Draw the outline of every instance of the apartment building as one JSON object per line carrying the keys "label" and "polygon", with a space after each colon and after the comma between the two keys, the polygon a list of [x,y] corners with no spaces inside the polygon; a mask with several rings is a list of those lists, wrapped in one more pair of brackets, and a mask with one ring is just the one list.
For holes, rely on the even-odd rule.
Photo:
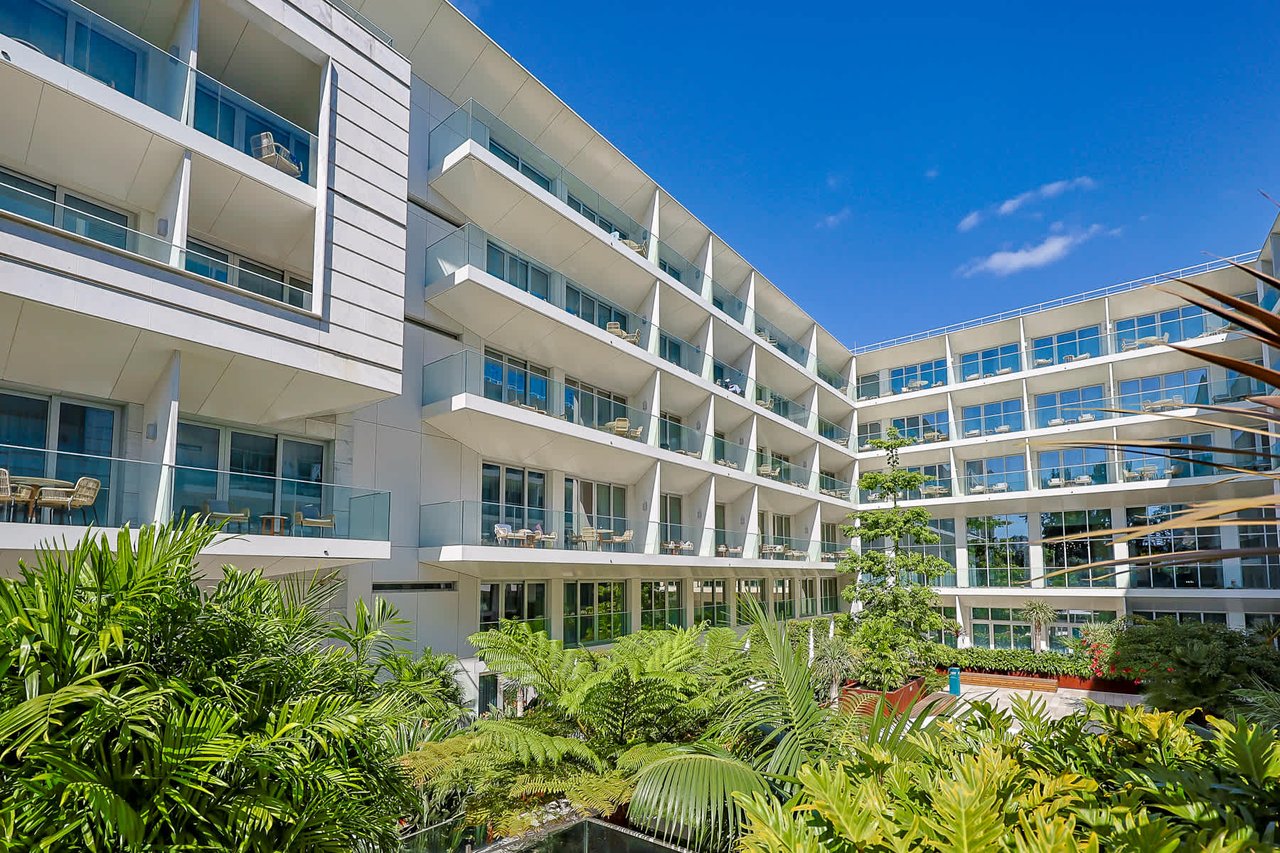
{"label": "apartment building", "polygon": [[[1211,487],[1201,426],[1160,416],[1209,403],[1245,407],[1252,383],[1169,349],[1171,341],[1266,360],[1257,345],[1149,286],[1167,275],[851,351],[446,1],[157,0],[143,7],[114,0],[0,0],[0,98],[15,119],[0,134],[0,454],[23,497],[0,506],[0,549],[7,558],[52,537],[202,511],[228,524],[209,561],[263,566],[276,574],[340,567],[353,597],[384,596],[410,621],[411,644],[459,654],[481,708],[496,699],[497,683],[471,655],[466,637],[503,619],[524,619],[572,645],[598,645],[649,626],[736,623],[739,595],[752,596],[781,617],[813,617],[842,609],[835,563],[850,543],[839,531],[851,508],[883,504],[884,495],[856,494],[857,476],[885,463],[867,442],[893,427],[920,440],[901,458],[937,478],[909,500],[930,506],[954,571],[939,593],[965,630],[956,642],[1011,647],[1030,643],[1013,612],[1030,596],[1058,605],[1057,642],[1090,619],[1135,612],[1244,623],[1277,610],[1280,569],[1251,561],[1099,576],[1064,571],[1123,549],[1089,541],[1046,547],[1043,538],[1119,526],[1213,494],[1271,488],[1261,477]],[[1176,436],[1189,444],[1185,459],[1156,460],[1053,446],[1061,440]],[[1180,272],[1228,293],[1260,295],[1249,275],[1219,262]],[[85,478],[100,485],[68,513],[55,503]],[[1140,547],[1186,550],[1205,541],[1178,534]],[[1276,536],[1262,519],[1220,541]],[[1240,260],[1271,268],[1271,245]],[[1249,436],[1228,430],[1211,438],[1243,445]]]}

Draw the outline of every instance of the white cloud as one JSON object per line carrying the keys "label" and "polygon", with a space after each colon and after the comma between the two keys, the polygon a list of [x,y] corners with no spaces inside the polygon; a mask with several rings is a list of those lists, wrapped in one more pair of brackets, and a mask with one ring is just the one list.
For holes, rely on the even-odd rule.
{"label": "white cloud", "polygon": [[940,170],[936,167],[931,167],[924,172],[924,177],[928,180],[933,180],[937,178],[940,174]]}
{"label": "white cloud", "polygon": [[844,182],[844,175],[832,172],[827,174],[825,181],[828,190],[835,190],[841,187]]}
{"label": "white cloud", "polygon": [[[1011,215],[1031,203],[1036,201],[1055,198],[1073,190],[1091,190],[1097,187],[1098,183],[1087,175],[1074,178],[1047,183],[1009,198],[985,211],[1000,217]],[[958,225],[958,230],[965,232],[971,230],[985,218],[982,211],[974,211],[967,215]]]}
{"label": "white cloud", "polygon": [[852,214],[851,207],[845,206],[835,213],[829,214],[821,218],[816,224],[816,228],[830,230],[838,227],[848,220]]}
{"label": "white cloud", "polygon": [[1053,231],[1036,245],[1029,244],[1015,250],[1008,249],[997,251],[983,258],[976,259],[961,267],[958,272],[966,278],[985,273],[1003,277],[1027,270],[1045,267],[1063,259],[1081,244],[1104,232],[1103,226],[1095,224],[1086,229],[1069,232]]}

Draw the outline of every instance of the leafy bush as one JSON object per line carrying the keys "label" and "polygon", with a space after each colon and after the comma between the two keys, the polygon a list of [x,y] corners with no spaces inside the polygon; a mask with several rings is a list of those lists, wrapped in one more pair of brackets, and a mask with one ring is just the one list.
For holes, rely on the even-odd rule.
{"label": "leafy bush", "polygon": [[336,590],[333,583],[287,584],[230,568],[206,595],[198,588],[195,559],[214,533],[194,523],[182,528],[122,530],[114,542],[90,536],[70,551],[41,550],[36,567],[23,567],[20,578],[0,581],[0,850],[85,851],[339,851],[396,844],[399,818],[414,813],[419,803],[399,760],[404,740],[419,740],[423,715],[456,716],[439,676],[452,660],[422,662],[393,654],[388,630],[395,612],[385,606],[359,607],[357,621],[332,623],[325,608]]}
{"label": "leafy bush", "polygon": [[1083,655],[1054,652],[1036,652],[1024,649],[997,649],[975,648],[956,649],[936,642],[927,647],[923,656],[925,662],[942,667],[958,666],[963,669],[995,673],[1025,673],[1030,675],[1051,676],[1066,675],[1084,677],[1092,675],[1089,659]]}
{"label": "leafy bush", "polygon": [[1207,713],[1221,716],[1234,709],[1237,701],[1231,694],[1237,690],[1250,687],[1280,688],[1280,651],[1252,636],[1215,623],[1185,622],[1163,619],[1156,622],[1140,622],[1119,633],[1115,641],[1112,661],[1107,670],[1121,677],[1131,677],[1142,681],[1146,701],[1162,710],[1181,711],[1199,708]]}

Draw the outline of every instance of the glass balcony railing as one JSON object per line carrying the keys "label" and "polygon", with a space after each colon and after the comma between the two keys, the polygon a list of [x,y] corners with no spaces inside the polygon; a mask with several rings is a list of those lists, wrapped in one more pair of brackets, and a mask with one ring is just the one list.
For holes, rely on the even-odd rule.
{"label": "glass balcony railing", "polygon": [[647,255],[648,230],[504,122],[472,99],[430,131],[428,169],[440,168],[447,156],[468,140],[474,141],[541,188],[557,197],[589,222],[608,234],[617,234],[619,240],[642,256]]}
{"label": "glass balcony railing", "polygon": [[850,435],[849,431],[826,419],[819,416],[818,421],[818,433],[823,437],[833,442],[842,446],[849,446]]}
{"label": "glass balcony railing", "polygon": [[[76,69],[131,98],[309,184],[315,186],[315,162],[318,146],[316,137],[305,130],[73,0],[41,0],[38,4],[21,0],[0,0],[0,32],[67,66]],[[195,103],[188,106],[188,91],[195,91]]]}
{"label": "glass balcony railing", "polygon": [[659,447],[693,458],[701,459],[705,442],[705,437],[703,433],[683,424],[676,423],[665,418],[659,418],[658,424],[659,434]]}
{"label": "glass balcony railing", "polygon": [[1116,416],[1115,410],[1121,408],[1117,399],[1101,396],[1101,385],[1086,389],[1077,389],[1046,395],[1038,395],[1032,398],[1034,409],[1034,423],[1037,428],[1050,428],[1091,423]]}
{"label": "glass balcony railing", "polygon": [[846,500],[850,499],[851,491],[852,487],[850,483],[835,477],[824,474],[819,474],[819,491],[826,496]]}
{"label": "glass balcony railing", "polygon": [[468,223],[442,238],[427,249],[427,285],[469,265],[483,270],[507,283],[621,339],[642,348],[648,347],[653,328],[648,321],[584,286],[554,271],[540,261],[501,242],[473,224]]}
{"label": "glass balcony railing", "polygon": [[795,401],[778,394],[765,386],[757,385],[756,390],[756,402],[760,407],[807,429],[809,424],[809,410]]}
{"label": "glass balcony railing", "polygon": [[1115,481],[1116,467],[1112,461],[1085,461],[1068,464],[1053,465],[1040,467],[1035,471],[1034,478],[1038,488],[1043,490],[1086,487],[1107,484]]}
{"label": "glass balcony railing", "polygon": [[1107,339],[1102,336],[1100,327],[1096,326],[1036,339],[1027,347],[1027,368],[1032,369],[1082,361],[1108,354],[1109,350]]}
{"label": "glass balcony railing", "polygon": [[[992,415],[983,415],[962,417],[960,421],[960,433],[963,438],[974,438],[984,436],[1000,435],[1019,432],[1026,428],[1020,402],[1018,409],[1010,412]],[[945,440],[932,438],[930,440]]]}
{"label": "glass balcony railing", "polygon": [[55,192],[0,171],[0,210],[42,225],[59,229],[87,240],[170,266],[175,266],[198,276],[304,310],[312,310],[312,294],[310,289],[296,286],[296,280],[285,281],[282,273],[278,279],[230,262],[225,258],[214,258],[190,248],[180,249],[169,241],[127,227],[128,218],[68,193],[63,194],[64,202],[55,202]]}
{"label": "glass balcony railing", "polygon": [[761,551],[760,556],[765,559],[790,560],[806,560],[810,558],[810,540],[795,537],[776,535],[763,535],[761,539]]}
{"label": "glass balcony railing", "polygon": [[807,367],[809,354],[808,349],[766,319],[757,314],[755,318],[755,330],[757,335],[767,343],[771,345],[803,367]]}
{"label": "glass balcony railing", "polygon": [[742,531],[723,529],[716,529],[712,531],[715,543],[714,556],[721,558],[752,558],[756,556],[755,536]]}
{"label": "glass balcony railing", "polygon": [[626,518],[559,511],[539,507],[515,506],[479,501],[449,501],[420,506],[420,547],[439,547],[463,545],[542,549],[643,553],[645,545],[645,524],[632,522]]}
{"label": "glass balcony railing", "polygon": [[486,359],[479,353],[463,350],[427,365],[423,372],[423,404],[428,405],[460,394],[467,393],[510,404],[528,412],[603,431],[611,435],[647,442],[653,418],[646,413],[610,397],[524,371],[516,375],[498,362]]}
{"label": "glass balcony railing", "polygon": [[389,492],[226,470],[207,469],[0,444],[0,467],[7,470],[20,499],[0,510],[0,520],[114,527],[131,526],[203,515],[230,533],[382,541],[389,541],[390,496]]}
{"label": "glass balcony railing", "polygon": [[1027,471],[1017,469],[998,472],[983,472],[970,469],[961,476],[962,492],[967,495],[993,495],[1026,491],[1028,487]]}
{"label": "glass balcony railing", "polygon": [[810,469],[765,453],[757,452],[756,457],[756,474],[762,477],[795,486],[804,489],[808,489],[813,481],[813,473]]}
{"label": "glass balcony railing", "polygon": [[715,437],[713,443],[713,454],[715,463],[734,470],[747,470],[748,450],[743,446],[730,442],[724,438]]}
{"label": "glass balcony railing", "polygon": [[1127,352],[1143,348],[1188,340],[1220,332],[1228,326],[1226,321],[1195,306],[1186,306],[1161,312],[1117,320],[1114,325],[1113,344],[1115,352]]}
{"label": "glass balcony railing", "polygon": [[[833,542],[824,540],[820,544],[820,561],[834,563],[843,558],[849,547],[848,543]],[[829,605],[824,604],[823,608],[824,612],[834,612],[837,607],[833,604]]]}
{"label": "glass balcony railing", "polygon": [[721,310],[729,316],[741,323],[745,322],[747,306],[745,302],[737,297],[734,293],[713,280],[711,286],[713,305]]}
{"label": "glass balcony railing", "polygon": [[660,330],[658,353],[665,360],[697,376],[701,376],[706,355],[702,349],[680,338],[669,332]]}
{"label": "glass balcony railing", "polygon": [[657,240],[658,267],[663,272],[696,294],[701,294],[703,271],[695,264],[661,240]]}
{"label": "glass balcony railing", "polygon": [[842,394],[847,395],[849,386],[848,380],[843,376],[841,372],[820,360],[817,361],[816,372],[819,378],[825,383]]}
{"label": "glass balcony railing", "polygon": [[713,359],[713,380],[715,384],[741,397],[745,397],[747,385],[747,377],[744,372],[718,360]]}

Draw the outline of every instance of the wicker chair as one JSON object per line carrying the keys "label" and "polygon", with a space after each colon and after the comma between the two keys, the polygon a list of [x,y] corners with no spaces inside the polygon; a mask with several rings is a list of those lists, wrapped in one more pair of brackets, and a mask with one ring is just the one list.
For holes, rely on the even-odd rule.
{"label": "wicker chair", "polygon": [[12,484],[8,469],[0,468],[0,509],[6,512],[8,521],[12,521],[14,516],[15,508],[29,505],[33,490],[32,486],[21,484]]}
{"label": "wicker chair", "polygon": [[101,488],[101,481],[91,477],[80,477],[72,489],[42,488],[37,496],[37,506],[42,509],[46,508],[67,518],[73,510],[80,510],[82,523],[88,524],[88,512],[92,510],[94,524],[99,523],[94,505]]}
{"label": "wicker chair", "polygon": [[253,136],[250,141],[251,147],[255,158],[292,177],[300,177],[302,173],[302,166],[285,146],[275,141],[272,132],[267,131]]}
{"label": "wicker chair", "polygon": [[300,510],[294,511],[293,524],[293,532],[297,535],[307,536],[306,530],[317,530],[317,536],[322,536],[324,531],[334,532],[336,528],[335,517],[332,513],[328,515],[322,515],[319,507],[313,504],[303,505]]}
{"label": "wicker chair", "polygon": [[250,510],[246,508],[239,510],[233,510],[227,500],[216,500],[208,502],[204,505],[204,513],[212,523],[219,524],[225,529],[233,525],[237,525],[241,532],[248,532],[251,516]]}

